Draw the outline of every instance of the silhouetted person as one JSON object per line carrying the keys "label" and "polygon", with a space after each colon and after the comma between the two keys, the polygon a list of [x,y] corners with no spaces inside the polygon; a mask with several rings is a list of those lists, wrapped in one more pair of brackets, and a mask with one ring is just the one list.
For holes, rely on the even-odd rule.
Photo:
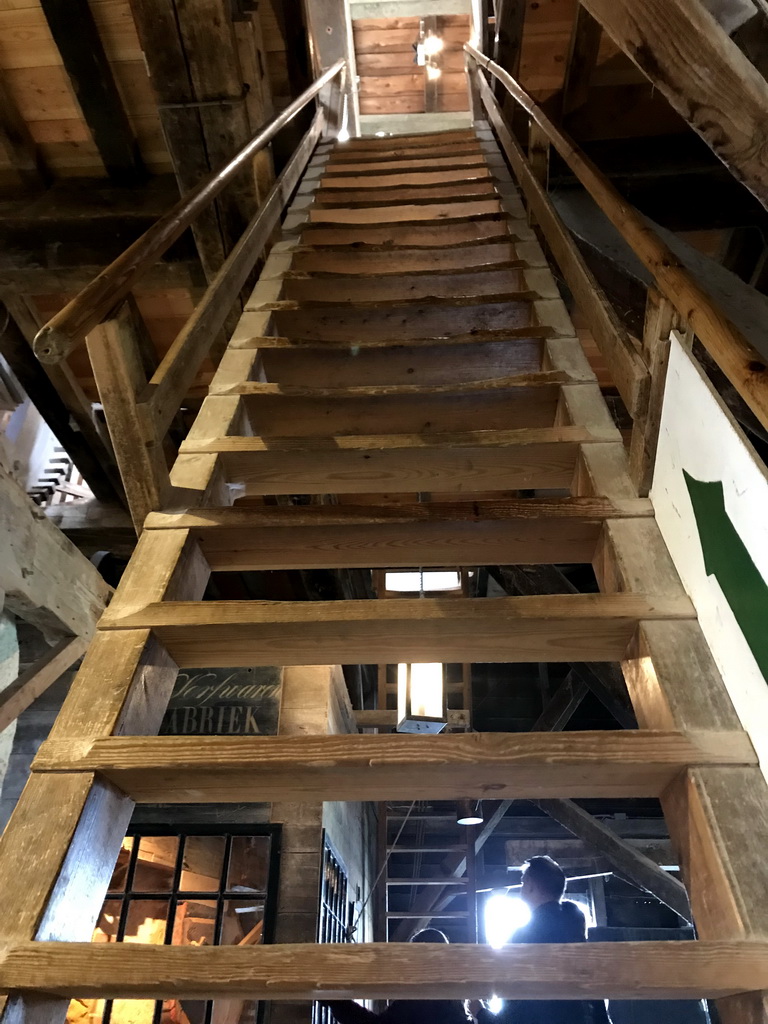
{"label": "silhouetted person", "polygon": [[[471,1024],[467,1015],[463,1001],[453,1000],[395,1000],[382,1013],[377,1014],[351,1001],[330,1001],[325,1004],[330,1008],[338,1024]],[[410,942],[425,942],[448,943],[448,938],[441,930],[429,928],[417,933],[411,938]]]}
{"label": "silhouetted person", "polygon": [[[587,928],[585,916],[576,904],[562,899],[566,883],[565,874],[557,863],[548,856],[530,858],[523,875],[521,898],[532,909],[529,923],[515,931],[510,941],[516,943],[555,943],[586,942]],[[603,1001],[541,1000],[543,1001],[511,1000],[506,1002],[498,1015],[492,1014],[477,1001],[470,1002],[470,1010],[480,1024],[611,1024]]]}

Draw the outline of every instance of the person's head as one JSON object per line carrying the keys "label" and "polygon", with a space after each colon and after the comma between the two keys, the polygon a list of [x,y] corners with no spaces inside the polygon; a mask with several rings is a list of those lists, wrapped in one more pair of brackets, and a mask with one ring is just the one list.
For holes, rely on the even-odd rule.
{"label": "person's head", "polygon": [[448,937],[441,931],[435,928],[426,928],[413,935],[410,940],[412,942],[449,943]]}
{"label": "person's head", "polygon": [[521,893],[521,897],[531,908],[535,908],[543,904],[561,900],[565,889],[566,879],[564,872],[556,862],[548,856],[537,856],[532,858],[527,862],[523,875]]}

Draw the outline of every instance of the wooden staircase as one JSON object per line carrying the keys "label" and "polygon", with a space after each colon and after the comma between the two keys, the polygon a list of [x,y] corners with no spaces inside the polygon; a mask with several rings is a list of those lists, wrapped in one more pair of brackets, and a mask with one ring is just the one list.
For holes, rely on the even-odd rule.
{"label": "wooden staircase", "polygon": [[[0,847],[3,941],[0,986],[11,994],[8,1020],[60,1019],[70,996],[309,999],[330,995],[358,997],[719,998],[725,1023],[768,1021],[761,992],[768,989],[768,791],[653,518],[650,500],[639,498],[628,473],[626,453],[493,134],[481,121],[475,131],[321,145],[315,152],[271,254],[172,471],[172,481],[187,504],[149,514],[133,558],[35,768]],[[197,949],[88,944],[134,802],[365,801],[451,800],[476,799],[660,797],[681,858],[700,941],[541,947],[359,945]],[[155,737],[178,669],[207,666],[506,661],[621,661],[640,728],[634,732],[258,737]],[[234,570],[472,566],[530,563],[592,563],[601,593],[486,599],[467,597],[301,603],[202,601],[210,573]],[[312,495],[310,504],[264,503],[265,496]]]}

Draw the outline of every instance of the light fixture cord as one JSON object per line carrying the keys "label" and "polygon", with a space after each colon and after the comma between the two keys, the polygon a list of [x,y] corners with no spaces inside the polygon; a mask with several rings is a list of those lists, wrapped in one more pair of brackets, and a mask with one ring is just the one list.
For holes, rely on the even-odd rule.
{"label": "light fixture cord", "polygon": [[387,868],[389,860],[394,849],[397,845],[404,829],[415,806],[416,799],[411,804],[396,836],[391,848],[388,851],[383,864],[371,887],[369,892],[353,924],[348,928],[347,933],[348,941],[352,941],[352,937],[357,930],[360,920],[381,879]]}

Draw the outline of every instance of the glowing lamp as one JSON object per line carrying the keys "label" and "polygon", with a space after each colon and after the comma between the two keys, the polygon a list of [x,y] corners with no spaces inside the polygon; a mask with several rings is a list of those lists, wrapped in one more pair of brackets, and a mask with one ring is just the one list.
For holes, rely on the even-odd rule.
{"label": "glowing lamp", "polygon": [[463,800],[458,803],[457,810],[457,824],[467,826],[482,824],[484,820],[481,801]]}
{"label": "glowing lamp", "polygon": [[443,680],[443,665],[439,663],[418,663],[416,664],[399,664],[397,679],[398,709],[398,720],[397,731],[407,733],[440,733],[447,724],[447,718]]}

